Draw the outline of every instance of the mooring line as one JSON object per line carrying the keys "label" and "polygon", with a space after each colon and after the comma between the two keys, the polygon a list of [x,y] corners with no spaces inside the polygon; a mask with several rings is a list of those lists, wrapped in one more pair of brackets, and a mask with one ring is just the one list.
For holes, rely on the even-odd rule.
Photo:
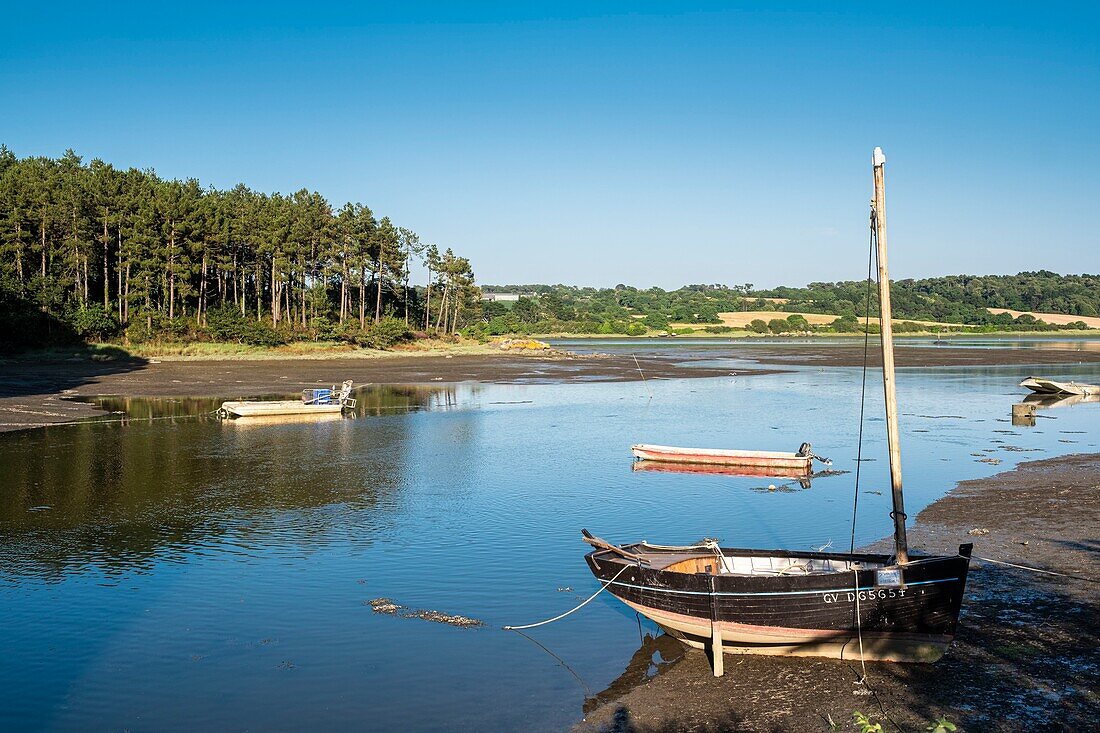
{"label": "mooring line", "polygon": [[636,354],[632,353],[632,356],[635,362],[640,375],[646,390],[649,394],[649,398],[652,399],[653,395],[652,391],[649,387],[647,381]]}
{"label": "mooring line", "polygon": [[586,698],[592,698],[592,691],[590,687],[579,674],[574,671],[571,666],[555,653],[532,637],[516,629],[511,629],[521,636],[527,639],[544,651],[554,659],[574,677],[581,685],[585,691]]}
{"label": "mooring line", "polygon": [[513,626],[503,626],[503,630],[511,630],[518,631],[537,627],[548,624],[561,619],[573,613],[586,605],[606,589],[624,572],[634,566],[630,565],[625,565],[609,581],[593,594],[577,606],[572,609],[550,619],[535,623],[525,625]]}
{"label": "mooring line", "polygon": [[974,555],[974,559],[980,560],[986,562],[1008,566],[1033,572],[1095,583],[1100,581],[1098,579],[1069,574],[1022,565],[1004,561],[996,560]]}

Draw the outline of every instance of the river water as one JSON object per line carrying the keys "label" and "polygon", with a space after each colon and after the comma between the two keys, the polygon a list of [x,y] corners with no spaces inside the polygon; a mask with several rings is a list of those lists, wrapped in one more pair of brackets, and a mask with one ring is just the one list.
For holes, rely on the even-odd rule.
{"label": "river water", "polygon": [[[841,472],[855,469],[861,371],[813,367],[772,375],[618,383],[431,386],[363,389],[356,415],[322,422],[220,421],[206,415],[220,400],[102,400],[107,419],[1,435],[0,578],[0,730],[100,730],[561,730],[582,717],[584,701],[615,682],[652,628],[607,594],[563,621],[519,635],[499,627],[541,620],[568,610],[599,587],[583,564],[582,526],[610,540],[679,544],[716,536],[731,546],[846,549],[851,531],[853,473],[817,477],[808,488],[780,479],[632,471],[631,443],[794,450],[806,439]],[[1024,460],[1099,450],[1100,402],[1041,409],[1034,427],[1014,426],[1008,416],[1027,366],[901,370],[898,379],[907,506],[911,518],[962,479],[991,475]],[[880,380],[871,373],[856,545],[890,533],[889,498]],[[384,596],[403,606],[479,618],[486,626],[468,629],[374,612],[368,601]],[[709,351],[709,364],[745,365],[721,345],[630,346]],[[1100,381],[1100,367],[1043,367],[1054,378]]]}

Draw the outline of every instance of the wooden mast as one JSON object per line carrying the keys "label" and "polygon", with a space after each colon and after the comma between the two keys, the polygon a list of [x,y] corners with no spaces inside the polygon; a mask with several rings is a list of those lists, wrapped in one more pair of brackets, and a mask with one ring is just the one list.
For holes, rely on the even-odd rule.
{"label": "wooden mast", "polygon": [[901,468],[900,443],[896,394],[891,312],[890,285],[888,270],[884,178],[885,155],[880,147],[875,147],[873,154],[874,190],[874,207],[880,303],[880,335],[883,365],[884,388],[893,508],[894,529],[897,563],[904,564],[908,563],[908,556]]}

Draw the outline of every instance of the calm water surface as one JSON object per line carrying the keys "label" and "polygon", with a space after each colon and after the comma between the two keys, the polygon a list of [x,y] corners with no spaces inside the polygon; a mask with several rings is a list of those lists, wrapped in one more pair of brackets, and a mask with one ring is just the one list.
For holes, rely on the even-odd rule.
{"label": "calm water surface", "polygon": [[[841,471],[854,468],[860,370],[815,368],[768,376],[654,381],[627,384],[489,385],[363,391],[356,416],[320,422],[219,421],[198,415],[216,407],[217,400],[106,400],[112,420],[0,435],[0,536],[4,550],[0,565],[0,730],[239,730],[560,730],[581,717],[584,701],[619,678],[651,628],[606,594],[566,620],[529,633],[548,650],[499,626],[540,620],[565,611],[598,588],[582,560],[581,526],[612,540],[687,543],[709,535],[733,545],[796,548],[848,545],[853,475],[818,477],[808,490],[773,479],[631,471],[630,444],[637,442],[791,450],[807,439]],[[1100,402],[1044,409],[1034,427],[1014,427],[1007,417],[1028,367],[902,370],[898,379],[908,508],[911,517],[962,479],[990,475],[1023,460],[1097,449]],[[860,500],[858,543],[889,534],[889,497],[879,382],[870,384],[865,484]],[[377,598],[484,619],[487,627],[471,630],[376,614],[366,602]],[[1045,367],[1055,377],[1100,382],[1100,368]]]}

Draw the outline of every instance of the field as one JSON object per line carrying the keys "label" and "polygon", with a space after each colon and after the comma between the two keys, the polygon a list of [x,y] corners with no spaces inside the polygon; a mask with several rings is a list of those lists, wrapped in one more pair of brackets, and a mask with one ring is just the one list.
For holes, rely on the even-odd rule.
{"label": "field", "polygon": [[[753,320],[758,319],[768,322],[773,319],[784,319],[796,313],[769,311],[746,311],[744,312],[725,312],[717,314],[724,325],[736,328],[744,328]],[[797,313],[802,316],[812,325],[828,325],[840,317],[835,314]],[[895,324],[903,321],[932,327],[947,326],[961,327],[961,324],[953,324],[924,321],[913,321],[906,319],[893,319]],[[870,318],[872,323],[878,323],[879,318]],[[860,322],[864,322],[861,317]]]}
{"label": "field", "polygon": [[993,314],[1007,313],[1015,318],[1021,315],[1027,314],[1032,316],[1049,324],[1058,325],[1063,325],[1079,321],[1084,323],[1090,328],[1100,328],[1100,317],[1092,317],[1068,315],[1063,314],[1039,312],[1026,312],[1008,309],[998,308],[987,308]]}

